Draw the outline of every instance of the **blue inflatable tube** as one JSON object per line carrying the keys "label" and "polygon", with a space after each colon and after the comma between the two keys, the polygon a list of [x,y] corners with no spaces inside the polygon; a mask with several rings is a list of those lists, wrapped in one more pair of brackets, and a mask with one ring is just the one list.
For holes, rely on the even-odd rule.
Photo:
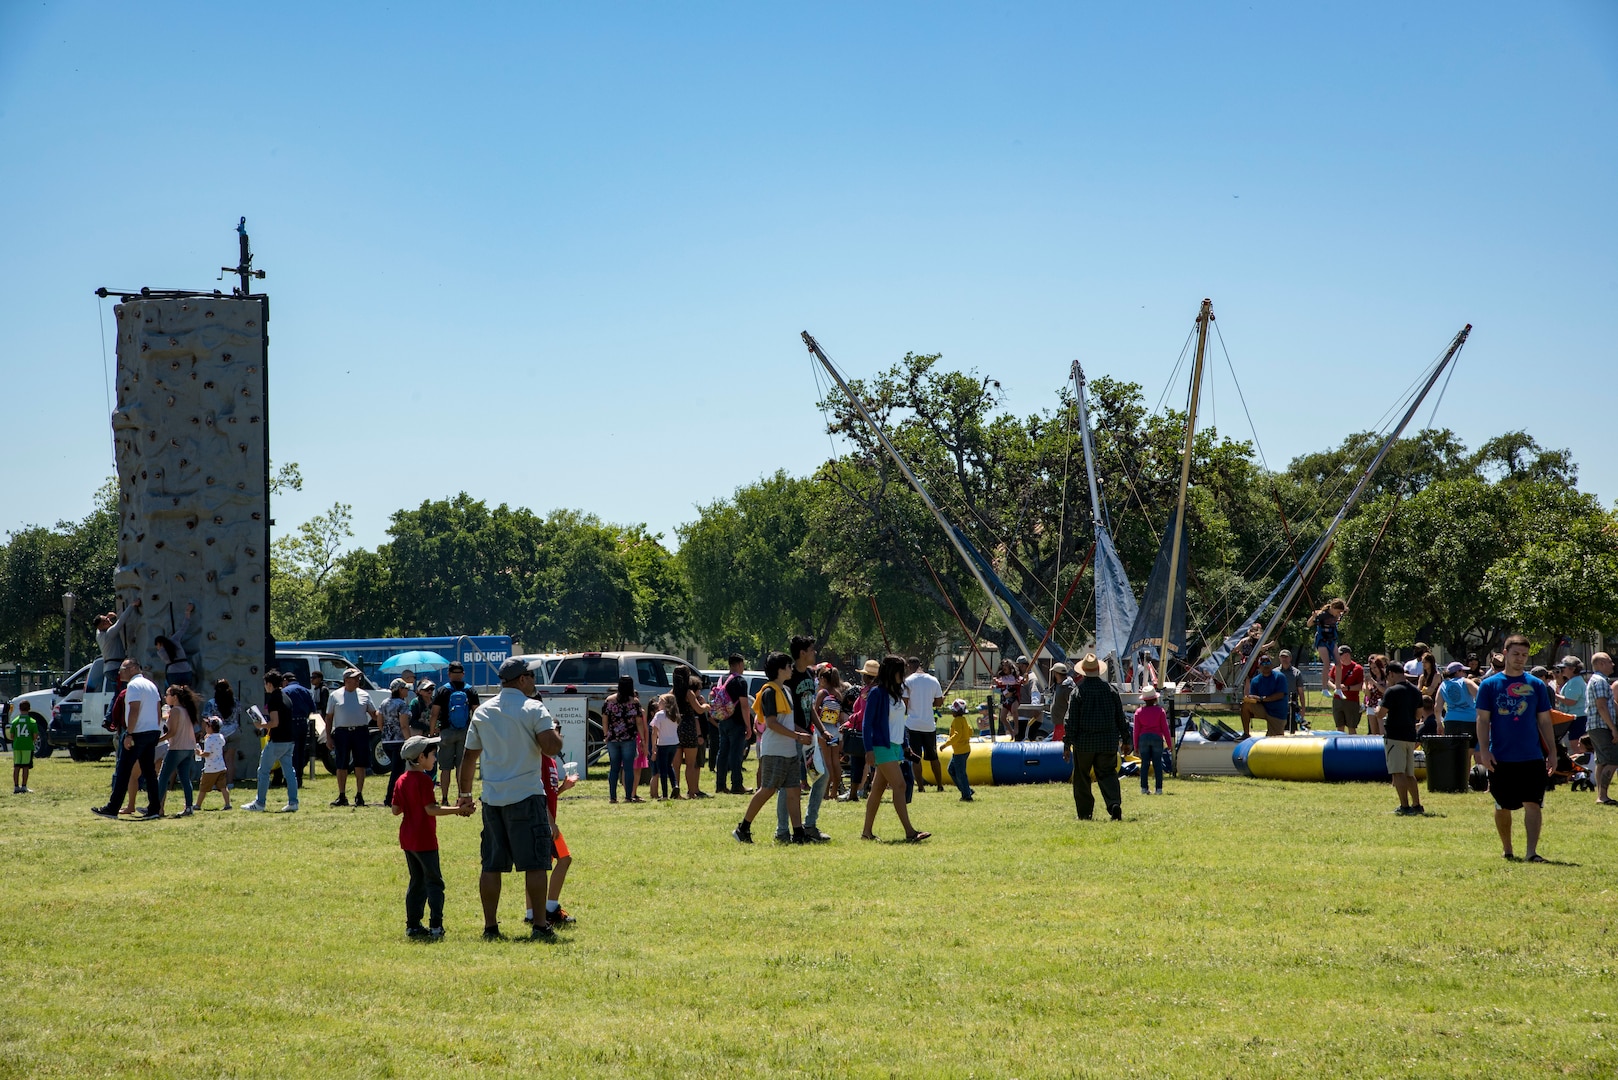
{"label": "blue inflatable tube", "polygon": [[1386,762],[1383,738],[1377,736],[1339,735],[1325,740],[1322,756],[1322,767],[1325,779],[1329,781],[1385,781],[1389,779]]}
{"label": "blue inflatable tube", "polygon": [[1062,743],[1047,742],[1011,742],[994,744],[990,760],[992,783],[996,786],[1025,783],[1066,782],[1071,778],[1072,764],[1064,760]]}
{"label": "blue inflatable tube", "polygon": [[1248,738],[1239,742],[1232,751],[1232,760],[1241,775],[1253,778],[1254,774],[1249,765],[1248,756],[1254,745],[1258,742],[1258,738]]}

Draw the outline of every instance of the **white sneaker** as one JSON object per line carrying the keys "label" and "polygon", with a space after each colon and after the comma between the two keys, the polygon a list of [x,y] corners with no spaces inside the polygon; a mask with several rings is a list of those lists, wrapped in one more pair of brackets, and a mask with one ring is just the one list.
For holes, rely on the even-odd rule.
{"label": "white sneaker", "polygon": [[264,807],[255,800],[242,806],[241,809],[252,812],[264,812]]}
{"label": "white sneaker", "polygon": [[295,803],[284,807],[281,813],[294,813],[298,812],[299,808]]}

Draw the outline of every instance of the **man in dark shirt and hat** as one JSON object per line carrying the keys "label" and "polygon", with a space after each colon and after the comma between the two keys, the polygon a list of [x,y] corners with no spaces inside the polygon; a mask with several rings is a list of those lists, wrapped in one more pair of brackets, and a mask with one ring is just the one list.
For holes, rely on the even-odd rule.
{"label": "man in dark shirt and hat", "polygon": [[1122,820],[1121,793],[1118,777],[1119,746],[1130,738],[1120,695],[1105,679],[1105,665],[1092,653],[1085,656],[1079,666],[1083,677],[1071,696],[1063,739],[1064,759],[1073,763],[1072,784],[1077,815],[1080,820],[1091,820],[1095,804],[1090,779],[1092,769],[1111,819]]}

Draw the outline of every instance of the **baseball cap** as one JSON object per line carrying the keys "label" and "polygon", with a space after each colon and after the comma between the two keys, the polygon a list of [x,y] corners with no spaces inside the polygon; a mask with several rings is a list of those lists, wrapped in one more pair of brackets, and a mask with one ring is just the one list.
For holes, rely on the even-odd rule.
{"label": "baseball cap", "polygon": [[1459,661],[1452,661],[1446,667],[1445,671],[1447,675],[1453,676],[1463,673],[1466,669],[1464,664]]}
{"label": "baseball cap", "polygon": [[530,672],[529,664],[524,660],[516,657],[509,657],[501,664],[498,670],[499,679],[503,682],[513,681]]}
{"label": "baseball cap", "polygon": [[967,711],[968,707],[968,702],[962,698],[956,698],[949,704],[950,712],[955,715],[964,715]]}
{"label": "baseball cap", "polygon": [[344,671],[343,676],[344,679],[353,678],[359,678],[362,674],[360,670],[356,668],[350,667]]}
{"label": "baseball cap", "polygon": [[441,738],[416,735],[406,740],[400,751],[401,758],[406,761],[415,761],[430,749],[435,749],[441,742]]}
{"label": "baseball cap", "polygon": [[409,684],[402,678],[395,678],[390,685],[390,691],[403,689],[407,689]]}

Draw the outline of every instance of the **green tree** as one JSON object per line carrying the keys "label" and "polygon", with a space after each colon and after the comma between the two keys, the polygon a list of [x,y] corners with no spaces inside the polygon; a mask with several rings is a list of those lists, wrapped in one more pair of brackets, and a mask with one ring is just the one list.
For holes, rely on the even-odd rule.
{"label": "green tree", "polygon": [[690,592],[679,557],[663,546],[661,534],[649,534],[643,524],[619,531],[618,548],[628,574],[632,598],[631,638],[644,646],[671,649],[678,647],[685,635],[690,619]]}
{"label": "green tree", "polygon": [[623,644],[631,634],[634,621],[634,596],[629,570],[619,548],[619,531],[593,516],[573,511],[555,511],[541,525],[534,555],[536,569],[523,604],[524,628],[518,636],[525,641],[542,641],[555,648],[574,650]]}
{"label": "green tree", "polygon": [[[1035,617],[1048,623],[1094,537],[1073,398],[1066,388],[1056,395],[1056,408],[1020,418],[1002,411],[999,383],[974,373],[944,370],[937,355],[911,355],[870,381],[850,383],[952,522],[963,531]],[[945,600],[1009,652],[1012,637],[996,618],[983,619],[988,604],[936,524],[913,496],[869,428],[840,393],[824,401],[830,432],[846,436],[855,447],[821,470],[833,486],[829,514],[842,522],[852,548],[839,561],[839,582],[851,573],[925,601],[944,612],[943,627],[954,623]],[[1274,481],[1257,468],[1249,444],[1226,439],[1211,427],[1200,430],[1193,446],[1193,489],[1187,502],[1192,548],[1188,595],[1191,623],[1211,638],[1239,619],[1281,569]],[[1181,413],[1148,414],[1136,384],[1098,377],[1088,387],[1101,488],[1124,567],[1138,585],[1145,583],[1177,498],[1186,418]],[[1058,640],[1069,645],[1089,637],[1089,592],[1082,584],[1056,632]]]}
{"label": "green tree", "polygon": [[325,513],[303,523],[291,534],[278,538],[272,543],[271,610],[272,633],[279,640],[305,640],[322,636],[328,621],[324,606],[328,581],[338,567],[343,548],[352,537],[350,504],[336,503]]}
{"label": "green tree", "polygon": [[1554,485],[1535,484],[1517,493],[1517,520],[1522,523],[1549,523],[1551,527],[1528,531],[1519,549],[1494,561],[1484,575],[1482,588],[1502,624],[1527,634],[1538,649],[1553,644],[1562,633],[1576,639],[1618,633],[1618,519],[1600,509],[1591,497]]}
{"label": "green tree", "polygon": [[116,480],[109,479],[96,493],[93,510],[78,522],[60,521],[53,528],[33,527],[10,533],[0,551],[0,656],[17,663],[53,667],[61,661],[63,619],[61,595],[72,590],[76,598],[73,620],[74,659],[88,659],[95,644],[91,622],[95,614],[115,609],[114,573],[120,518]]}
{"label": "green tree", "polygon": [[732,497],[700,507],[697,519],[680,527],[679,560],[691,590],[691,627],[715,656],[737,649],[754,656],[783,647],[793,634],[810,634],[823,642],[830,637],[846,607],[846,599],[833,590],[831,581],[804,547],[811,525],[811,512],[819,487],[812,479],[792,477],[782,471],[736,490]]}
{"label": "green tree", "polygon": [[1442,644],[1452,656],[1490,648],[1510,632],[1524,632],[1542,646],[1562,634],[1578,637],[1615,628],[1618,597],[1618,529],[1592,497],[1569,486],[1561,452],[1544,452],[1530,442],[1516,448],[1525,468],[1500,468],[1493,481],[1481,473],[1487,461],[1474,454],[1479,474],[1432,484],[1413,493],[1393,511],[1390,495],[1372,501],[1341,530],[1332,558],[1336,580],[1359,585],[1344,630],[1347,641],[1367,650],[1404,646],[1419,640]]}

